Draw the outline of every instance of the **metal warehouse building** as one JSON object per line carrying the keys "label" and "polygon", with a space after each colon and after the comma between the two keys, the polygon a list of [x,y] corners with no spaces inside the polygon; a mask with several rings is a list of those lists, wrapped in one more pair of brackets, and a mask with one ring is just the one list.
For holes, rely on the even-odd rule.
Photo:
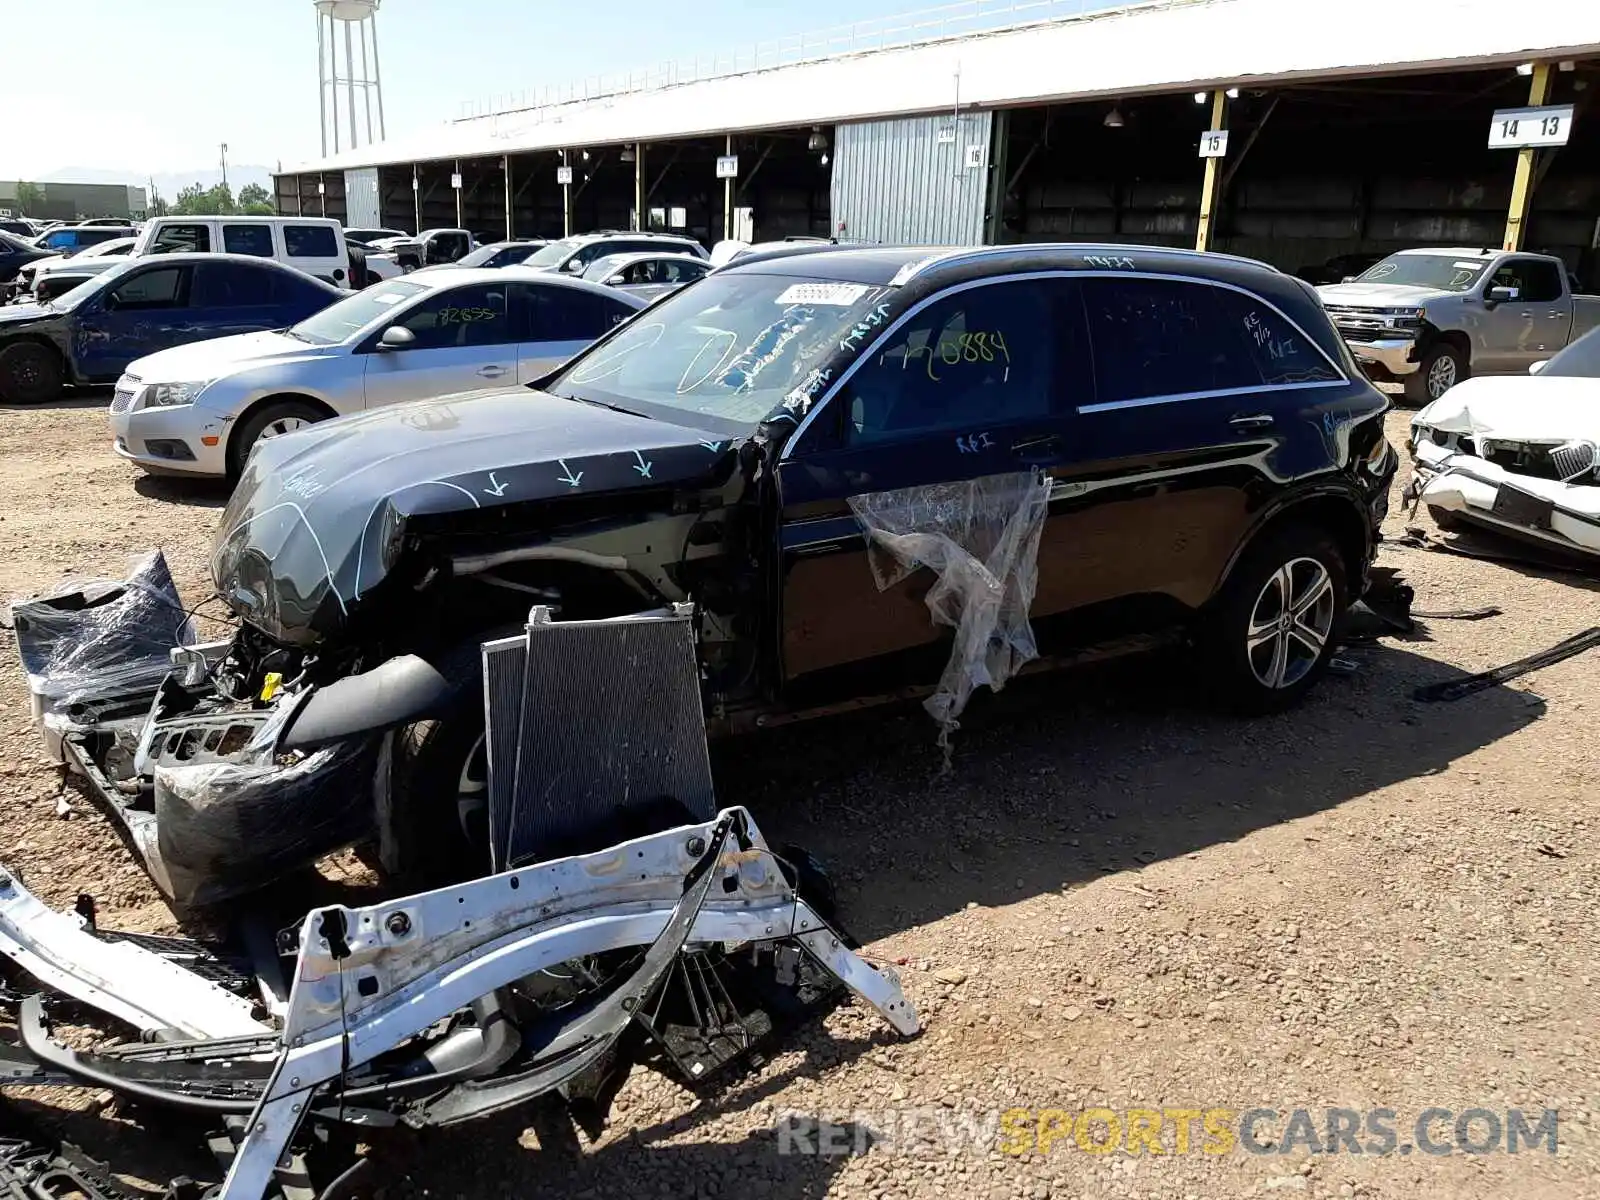
{"label": "metal warehouse building", "polygon": [[635,83],[497,109],[305,165],[276,179],[280,212],[338,215],[351,225],[466,226],[481,237],[550,236],[599,228],[681,228],[709,243],[730,235],[760,241],[801,234],[855,241],[942,244],[1087,239],[1196,246],[1247,254],[1292,270],[1348,253],[1431,243],[1535,248],[1561,254],[1591,287],[1600,281],[1600,3],[1595,0],[1340,0],[1158,0],[877,49],[858,49],[781,65],[701,63]]}

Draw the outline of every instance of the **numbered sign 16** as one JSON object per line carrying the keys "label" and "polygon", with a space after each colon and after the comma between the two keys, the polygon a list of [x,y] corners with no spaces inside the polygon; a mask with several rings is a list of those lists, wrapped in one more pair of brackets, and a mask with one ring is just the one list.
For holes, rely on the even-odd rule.
{"label": "numbered sign 16", "polygon": [[1199,144],[1199,158],[1220,158],[1226,156],[1228,144],[1228,130],[1209,130],[1202,133]]}
{"label": "numbered sign 16", "polygon": [[1561,105],[1517,109],[1499,110],[1494,113],[1489,132],[1488,143],[1489,148],[1520,148],[1565,145],[1569,140],[1574,114],[1574,105]]}

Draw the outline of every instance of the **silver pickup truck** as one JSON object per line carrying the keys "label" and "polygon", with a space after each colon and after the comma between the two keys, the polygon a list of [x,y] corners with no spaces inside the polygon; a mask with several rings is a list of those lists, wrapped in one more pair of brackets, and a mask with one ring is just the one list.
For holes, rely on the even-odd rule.
{"label": "silver pickup truck", "polygon": [[1402,251],[1385,258],[1352,281],[1317,288],[1325,307],[1358,361],[1376,382],[1402,382],[1409,402],[1427,403],[1470,375],[1523,374],[1533,362],[1545,360],[1600,323],[1600,297],[1574,294],[1564,262],[1548,255],[1480,249],[1432,248]]}

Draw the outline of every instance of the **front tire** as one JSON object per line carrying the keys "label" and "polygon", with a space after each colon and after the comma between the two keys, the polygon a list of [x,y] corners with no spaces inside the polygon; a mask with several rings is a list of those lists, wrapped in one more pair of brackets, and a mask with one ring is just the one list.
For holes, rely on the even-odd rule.
{"label": "front tire", "polygon": [[60,397],[65,384],[65,370],[61,357],[54,349],[36,342],[23,341],[0,350],[0,399],[14,403],[31,405],[51,402]]}
{"label": "front tire", "polygon": [[1406,378],[1404,385],[1406,400],[1419,406],[1425,405],[1438,398],[1451,388],[1468,377],[1468,366],[1465,357],[1459,349],[1448,343],[1441,342],[1434,345],[1425,353],[1418,370]]}
{"label": "front tire", "polygon": [[1267,531],[1245,553],[1228,578],[1202,633],[1206,657],[1231,706],[1244,714],[1262,714],[1283,711],[1298,703],[1325,671],[1337,644],[1337,631],[1349,603],[1345,560],[1334,540],[1324,529],[1294,522]]}
{"label": "front tire", "polygon": [[260,439],[293,431],[324,420],[328,414],[305,401],[286,400],[267,404],[254,412],[238,430],[229,446],[227,468],[229,481],[238,481],[251,450]]}

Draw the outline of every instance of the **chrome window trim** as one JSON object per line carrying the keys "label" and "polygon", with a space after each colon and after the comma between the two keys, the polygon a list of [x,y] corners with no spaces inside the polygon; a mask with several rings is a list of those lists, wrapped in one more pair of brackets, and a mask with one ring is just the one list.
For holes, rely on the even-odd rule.
{"label": "chrome window trim", "polygon": [[1348,386],[1351,380],[1342,367],[1291,317],[1271,301],[1246,288],[1220,280],[1158,272],[1114,270],[1051,270],[1013,273],[960,282],[923,298],[888,325],[810,407],[781,451],[778,462],[788,461],[810,425],[854,375],[904,324],[934,302],[976,288],[1034,279],[1137,278],[1223,288],[1240,294],[1271,309],[1312,346],[1336,374],[1336,380],[1281,384],[1264,383],[1255,387],[1163,395],[1077,406],[1074,411],[1082,413],[1151,405],[1219,395],[1254,394],[1274,390]]}

